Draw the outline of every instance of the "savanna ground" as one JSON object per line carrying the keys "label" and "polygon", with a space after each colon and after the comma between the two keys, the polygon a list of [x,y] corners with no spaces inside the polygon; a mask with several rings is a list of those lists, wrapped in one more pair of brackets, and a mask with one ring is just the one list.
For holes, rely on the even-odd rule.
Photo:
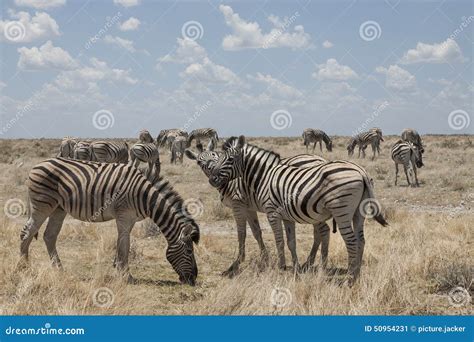
{"label": "savanna ground", "polygon": [[[419,171],[420,188],[408,188],[402,171],[398,186],[394,186],[394,167],[389,155],[390,148],[398,137],[390,136],[382,145],[382,155],[375,160],[351,158],[366,168],[374,179],[377,199],[382,203],[390,227],[383,228],[372,220],[365,221],[366,245],[360,281],[352,288],[341,285],[340,276],[319,270],[295,277],[291,271],[283,272],[271,265],[262,271],[257,265],[259,252],[255,241],[248,229],[246,261],[242,264],[242,272],[231,280],[220,275],[233,261],[237,253],[237,236],[231,211],[220,204],[217,191],[211,187],[195,162],[186,159],[182,166],[169,165],[169,153],[162,152],[162,173],[183,197],[202,200],[203,210],[197,220],[201,228],[201,242],[195,250],[199,267],[198,285],[194,287],[179,285],[177,276],[165,259],[166,240],[160,235],[149,236],[149,222],[138,223],[132,232],[131,273],[137,280],[135,284],[128,284],[119,278],[112,267],[115,246],[116,230],[114,221],[90,225],[67,217],[58,241],[58,249],[64,268],[60,270],[52,268],[42,239],[33,242],[30,249],[30,267],[20,272],[15,269],[19,258],[19,232],[27,218],[25,213],[14,213],[16,198],[26,203],[25,181],[31,167],[40,161],[56,154],[59,140],[2,140],[0,160],[0,205],[8,207],[9,215],[1,210],[0,249],[0,314],[204,314],[271,314],[352,315],[375,314],[473,314],[473,306],[467,293],[457,293],[461,305],[455,305],[449,294],[455,287],[463,287],[473,296],[473,248],[472,235],[474,223],[474,136],[425,136],[424,168]],[[249,142],[277,151],[284,157],[306,152],[300,138],[250,138]],[[347,253],[340,234],[331,234],[329,263],[332,270],[347,268]],[[297,244],[299,257],[302,263],[309,253],[313,239],[311,225],[297,225]],[[347,159],[346,148],[347,137],[337,137],[333,153],[322,152],[327,159]],[[264,216],[259,215],[266,244],[271,254],[271,263],[276,261],[273,236]],[[292,260],[287,250],[287,265]]]}

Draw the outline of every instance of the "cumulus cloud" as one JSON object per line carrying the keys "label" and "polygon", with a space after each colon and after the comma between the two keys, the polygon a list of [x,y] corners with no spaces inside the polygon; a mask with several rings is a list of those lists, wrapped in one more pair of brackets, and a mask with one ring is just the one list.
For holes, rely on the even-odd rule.
{"label": "cumulus cloud", "polygon": [[134,53],[137,51],[134,45],[133,41],[114,36],[108,35],[107,34],[104,38],[104,42],[108,44],[114,45],[126,50],[132,53]]}
{"label": "cumulus cloud", "polygon": [[312,74],[313,78],[320,80],[329,80],[346,81],[351,79],[355,79],[359,77],[357,73],[348,66],[339,64],[336,59],[332,58],[327,60],[327,62],[322,64],[317,65],[317,70]]}
{"label": "cumulus cloud", "polygon": [[130,18],[119,25],[119,29],[122,31],[132,31],[137,30],[140,24],[140,20],[134,17],[130,17]]}
{"label": "cumulus cloud", "polygon": [[10,10],[9,13],[11,20],[0,20],[0,41],[4,41],[14,43],[27,43],[39,40],[43,40],[52,37],[60,35],[59,27],[55,20],[45,12],[36,12],[34,16],[32,16],[27,12],[15,12]]}
{"label": "cumulus cloud", "polygon": [[187,64],[195,62],[201,60],[207,56],[206,50],[195,41],[191,39],[187,38],[177,38],[177,48],[172,54],[168,54],[158,59],[158,63],[176,63]]}
{"label": "cumulus cloud", "polygon": [[18,49],[20,55],[18,63],[19,69],[29,70],[52,69],[69,70],[77,67],[77,62],[72,58],[68,52],[59,47],[55,47],[51,41],[47,41],[45,44],[39,47],[31,47],[33,48],[22,47]]}
{"label": "cumulus cloud", "polygon": [[238,76],[234,72],[227,68],[221,65],[216,64],[207,57],[204,57],[202,61],[197,63],[193,63],[186,67],[186,69],[179,75],[182,77],[196,77],[199,81],[207,83],[235,85],[241,82]]}
{"label": "cumulus cloud", "polygon": [[251,75],[247,76],[249,79],[266,85],[268,92],[273,95],[285,98],[300,98],[304,95],[297,89],[291,86],[286,84],[279,80],[274,78],[270,75],[264,75],[261,73],[257,73],[255,76]]}
{"label": "cumulus cloud", "polygon": [[66,0],[15,0],[15,4],[18,6],[23,7],[31,7],[37,9],[46,9],[58,7],[63,6],[66,2]]}
{"label": "cumulus cloud", "polygon": [[136,6],[140,4],[140,0],[114,0],[114,4],[123,6],[124,7],[131,7]]}
{"label": "cumulus cloud", "polygon": [[380,66],[376,68],[376,72],[377,72],[386,76],[385,86],[390,89],[398,91],[414,91],[416,88],[416,80],[415,76],[410,73],[406,70],[402,68],[397,65],[391,65],[388,69]]}
{"label": "cumulus cloud", "polygon": [[440,43],[430,44],[419,42],[415,49],[408,50],[401,59],[401,64],[426,63],[443,63],[462,62],[466,60],[461,51],[459,46],[455,40],[449,38],[445,41]]}
{"label": "cumulus cloud", "polygon": [[299,18],[299,13],[295,12],[290,18],[279,19],[281,18],[272,15],[267,18],[274,26],[269,33],[263,33],[258,22],[248,22],[241,18],[237,12],[236,14],[230,6],[220,5],[219,8],[223,14],[227,25],[232,29],[232,34],[225,36],[222,42],[222,47],[226,50],[257,49],[258,48],[274,48],[285,47],[295,49],[301,49],[311,47],[311,39],[309,34],[305,32],[302,25],[295,25],[291,31],[290,26]]}
{"label": "cumulus cloud", "polygon": [[323,48],[324,48],[328,49],[333,47],[334,45],[333,43],[327,40],[322,43]]}

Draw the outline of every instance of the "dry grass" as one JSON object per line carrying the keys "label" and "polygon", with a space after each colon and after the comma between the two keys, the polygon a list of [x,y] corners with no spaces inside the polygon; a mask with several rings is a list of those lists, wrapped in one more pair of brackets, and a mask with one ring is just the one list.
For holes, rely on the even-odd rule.
{"label": "dry grass", "polygon": [[[64,270],[53,269],[50,265],[45,246],[41,239],[31,244],[31,267],[20,271],[16,269],[19,251],[19,232],[26,219],[25,215],[12,219],[1,213],[0,248],[0,313],[7,314],[291,314],[473,314],[472,304],[456,307],[449,303],[447,293],[456,286],[467,288],[473,295],[472,230],[474,219],[474,177],[474,151],[471,136],[426,136],[425,167],[418,173],[422,187],[415,189],[406,187],[403,174],[398,187],[394,186],[394,168],[389,156],[389,150],[396,137],[387,137],[381,157],[374,162],[367,159],[357,161],[366,168],[375,180],[377,196],[384,206],[391,225],[384,229],[371,220],[366,223],[366,252],[360,281],[352,288],[341,285],[342,276],[336,270],[346,268],[347,256],[340,234],[331,234],[330,255],[331,273],[318,271],[294,277],[292,272],[281,272],[271,265],[264,270],[257,268],[258,249],[249,231],[247,238],[247,258],[239,275],[232,279],[223,278],[219,274],[228,267],[236,255],[237,239],[231,212],[220,204],[218,195],[195,164],[187,159],[183,166],[169,165],[169,155],[164,152],[162,171],[184,198],[199,198],[205,209],[198,219],[202,230],[202,240],[196,251],[199,268],[198,285],[194,288],[177,284],[177,277],[164,257],[166,242],[162,236],[150,236],[150,222],[138,223],[132,235],[131,272],[137,280],[137,284],[127,284],[118,277],[112,267],[116,235],[115,223],[89,224],[67,218],[58,242],[58,250],[64,265]],[[0,200],[3,206],[9,198],[18,198],[24,201],[26,193],[24,183],[30,168],[39,161],[56,153],[59,140],[0,141],[0,177],[2,188]],[[252,138],[251,142],[280,152],[284,157],[305,152],[299,138]],[[312,241],[312,230],[310,226],[297,225],[298,254],[303,261],[309,252]],[[100,307],[93,300],[93,294],[103,286],[112,290],[114,301],[109,307]],[[346,159],[345,136],[335,140],[335,152],[322,154],[329,159]],[[260,216],[266,243],[272,253],[271,262],[275,261],[275,249],[272,234],[264,217]]]}

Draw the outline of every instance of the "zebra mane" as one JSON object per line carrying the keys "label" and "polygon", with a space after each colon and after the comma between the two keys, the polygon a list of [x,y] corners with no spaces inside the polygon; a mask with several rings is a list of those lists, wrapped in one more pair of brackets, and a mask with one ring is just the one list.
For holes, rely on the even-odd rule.
{"label": "zebra mane", "polygon": [[[229,148],[233,148],[237,147],[238,143],[239,137],[233,136],[229,138],[224,142],[223,147],[222,147],[224,151],[228,150]],[[246,142],[245,141],[245,145],[257,149],[264,151],[275,156],[276,158],[281,159],[281,157],[279,153],[260,147]]]}

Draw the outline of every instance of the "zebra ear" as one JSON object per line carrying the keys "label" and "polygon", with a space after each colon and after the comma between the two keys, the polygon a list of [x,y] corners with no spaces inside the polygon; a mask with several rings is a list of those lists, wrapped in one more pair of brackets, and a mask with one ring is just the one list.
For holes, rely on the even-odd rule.
{"label": "zebra ear", "polygon": [[245,144],[245,137],[244,135],[240,135],[238,141],[237,148],[242,148]]}
{"label": "zebra ear", "polygon": [[188,156],[186,157],[192,160],[196,160],[198,155],[189,149],[186,149],[185,151],[185,155]]}
{"label": "zebra ear", "polygon": [[209,151],[214,151],[215,147],[214,140],[212,139],[211,138],[208,144],[207,149]]}

